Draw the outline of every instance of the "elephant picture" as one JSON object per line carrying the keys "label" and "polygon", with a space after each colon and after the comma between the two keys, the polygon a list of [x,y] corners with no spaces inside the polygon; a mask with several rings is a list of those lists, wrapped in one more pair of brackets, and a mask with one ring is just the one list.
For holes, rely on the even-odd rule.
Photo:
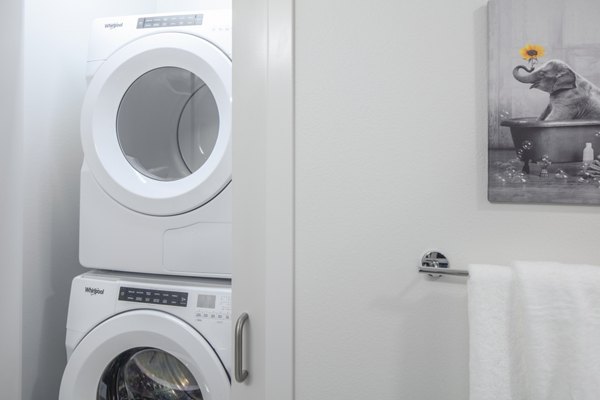
{"label": "elephant picture", "polygon": [[488,54],[488,200],[493,203],[545,203],[579,205],[600,205],[600,32],[597,21],[600,11],[600,0],[491,0],[488,4],[489,39]]}
{"label": "elephant picture", "polygon": [[530,69],[522,65],[515,67],[512,72],[515,79],[522,83],[531,84],[530,88],[549,93],[549,104],[537,120],[544,121],[589,120],[600,120],[600,89],[576,72],[564,62],[560,60],[550,60],[540,67]]}

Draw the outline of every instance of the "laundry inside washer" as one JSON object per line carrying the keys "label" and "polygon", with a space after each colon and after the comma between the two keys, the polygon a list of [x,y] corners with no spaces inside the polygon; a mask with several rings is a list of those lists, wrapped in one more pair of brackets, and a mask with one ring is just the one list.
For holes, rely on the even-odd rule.
{"label": "laundry inside washer", "polygon": [[168,400],[203,400],[202,390],[188,368],[177,358],[159,349],[151,348],[136,348],[127,351],[115,358],[102,375],[98,388],[97,400],[134,400],[145,399]]}

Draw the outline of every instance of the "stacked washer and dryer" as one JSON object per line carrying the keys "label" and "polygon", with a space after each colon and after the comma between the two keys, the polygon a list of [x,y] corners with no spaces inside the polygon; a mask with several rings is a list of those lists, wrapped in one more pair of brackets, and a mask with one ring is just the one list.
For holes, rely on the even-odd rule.
{"label": "stacked washer and dryer", "polygon": [[232,105],[231,10],[212,10],[164,15],[144,15],[98,19],[93,25],[87,70],[88,86],[81,115],[81,135],[84,157],[81,173],[80,234],[80,262],[92,270],[74,279],[71,290],[66,339],[68,361],[61,384],[60,400],[116,400],[159,399],[228,400],[230,391],[232,230],[231,225],[231,109]]}

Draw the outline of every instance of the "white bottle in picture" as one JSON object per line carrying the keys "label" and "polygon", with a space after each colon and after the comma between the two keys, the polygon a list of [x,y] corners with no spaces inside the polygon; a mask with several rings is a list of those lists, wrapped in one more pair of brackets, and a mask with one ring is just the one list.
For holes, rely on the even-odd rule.
{"label": "white bottle in picture", "polygon": [[583,163],[586,165],[590,165],[594,159],[594,150],[592,147],[592,143],[586,143],[586,146],[583,151]]}

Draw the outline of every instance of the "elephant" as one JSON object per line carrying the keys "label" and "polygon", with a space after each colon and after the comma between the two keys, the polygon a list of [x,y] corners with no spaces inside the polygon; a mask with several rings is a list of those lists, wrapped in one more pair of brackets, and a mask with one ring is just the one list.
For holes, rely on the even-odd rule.
{"label": "elephant", "polygon": [[[551,60],[537,68],[527,68],[521,65],[514,68],[513,75],[516,80],[523,83],[532,84],[530,89],[535,88],[550,93],[550,99],[547,107],[537,120],[542,121],[575,120],[600,120],[600,89],[583,77],[575,72],[564,62],[560,60]],[[521,68],[528,73],[528,75],[520,73]]]}

